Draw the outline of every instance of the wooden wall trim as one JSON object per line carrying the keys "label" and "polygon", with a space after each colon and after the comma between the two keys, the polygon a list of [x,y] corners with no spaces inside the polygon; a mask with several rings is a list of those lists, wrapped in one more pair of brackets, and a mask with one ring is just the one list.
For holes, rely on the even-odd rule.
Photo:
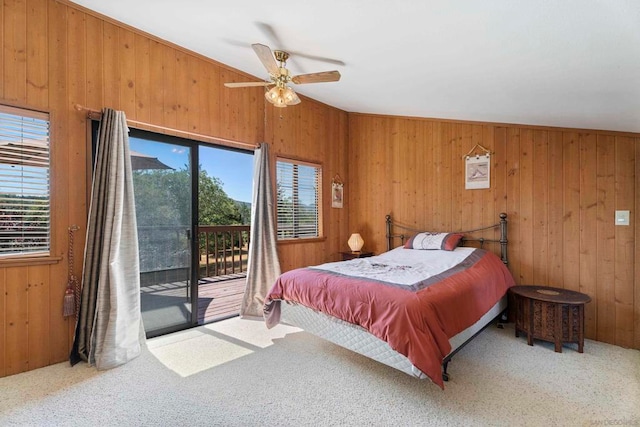
{"label": "wooden wall trim", "polygon": [[52,264],[56,264],[62,261],[63,257],[58,257],[45,256],[41,257],[28,257],[20,258],[4,259],[0,259],[0,268],[4,268],[25,266],[48,265]]}

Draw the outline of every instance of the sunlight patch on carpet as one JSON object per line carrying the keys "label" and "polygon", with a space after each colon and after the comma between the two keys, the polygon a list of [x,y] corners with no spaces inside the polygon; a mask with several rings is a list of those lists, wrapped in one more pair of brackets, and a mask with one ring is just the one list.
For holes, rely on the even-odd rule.
{"label": "sunlight patch on carpet", "polygon": [[245,320],[237,318],[175,333],[147,340],[147,346],[150,352],[164,365],[182,377],[187,377],[232,361],[273,345],[273,340],[281,338],[288,334],[300,332],[299,328],[283,325],[279,325],[271,330],[267,329],[263,322]]}

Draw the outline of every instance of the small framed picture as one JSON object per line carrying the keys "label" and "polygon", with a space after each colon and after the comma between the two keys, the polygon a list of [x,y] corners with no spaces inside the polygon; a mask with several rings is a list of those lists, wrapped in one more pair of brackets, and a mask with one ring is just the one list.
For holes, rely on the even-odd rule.
{"label": "small framed picture", "polygon": [[465,189],[486,189],[490,188],[490,154],[485,155],[467,156],[465,162]]}
{"label": "small framed picture", "polygon": [[332,195],[331,193],[332,206],[334,208],[343,208],[343,199],[344,193],[343,195],[344,185],[339,182],[332,182]]}

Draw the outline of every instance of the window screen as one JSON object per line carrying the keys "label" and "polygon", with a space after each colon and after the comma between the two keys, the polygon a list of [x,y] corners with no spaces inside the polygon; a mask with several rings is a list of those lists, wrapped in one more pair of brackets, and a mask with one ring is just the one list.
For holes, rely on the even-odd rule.
{"label": "window screen", "polygon": [[314,238],[321,236],[320,202],[321,188],[321,166],[312,164],[296,162],[291,160],[278,159],[276,164],[277,186],[277,231],[278,239]]}
{"label": "window screen", "polygon": [[50,250],[50,158],[49,119],[47,114],[0,105],[0,257],[19,255],[48,255]]}

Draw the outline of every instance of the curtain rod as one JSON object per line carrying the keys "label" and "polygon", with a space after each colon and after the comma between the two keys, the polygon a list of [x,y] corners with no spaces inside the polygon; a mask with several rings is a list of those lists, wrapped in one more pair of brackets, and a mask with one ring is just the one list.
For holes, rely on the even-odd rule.
{"label": "curtain rod", "polygon": [[[172,128],[152,124],[133,120],[127,119],[128,124],[151,128],[157,130],[167,131],[193,137],[203,138],[217,142],[225,143],[234,146],[239,146],[252,149],[259,148],[261,144],[253,144],[206,135]],[[75,104],[74,107],[77,111],[86,111],[89,119],[100,120],[103,112],[92,109],[79,104]]]}

